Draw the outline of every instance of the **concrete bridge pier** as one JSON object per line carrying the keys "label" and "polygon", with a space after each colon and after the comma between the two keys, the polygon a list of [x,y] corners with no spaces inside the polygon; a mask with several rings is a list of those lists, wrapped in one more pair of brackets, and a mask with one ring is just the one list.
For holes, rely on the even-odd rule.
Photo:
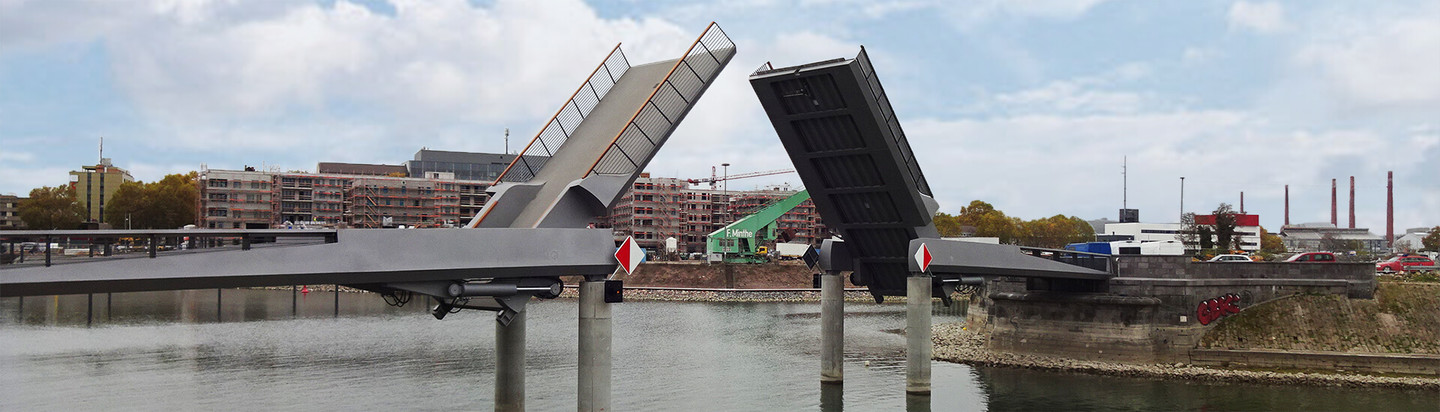
{"label": "concrete bridge pier", "polygon": [[525,385],[525,370],[526,314],[522,311],[516,313],[508,324],[496,319],[496,350],[495,411],[524,411]]}
{"label": "concrete bridge pier", "polygon": [[596,280],[585,280],[580,283],[579,294],[579,344],[577,410],[584,412],[610,410],[611,391],[612,339],[611,306],[604,301],[605,279]]}
{"label": "concrete bridge pier", "polygon": [[932,348],[931,315],[932,281],[930,276],[913,274],[907,278],[907,325],[906,329],[907,355],[906,392],[911,395],[929,395],[931,391],[931,364]]}
{"label": "concrete bridge pier", "polygon": [[844,278],[839,271],[826,271],[821,277],[821,384],[843,384],[844,295]]}

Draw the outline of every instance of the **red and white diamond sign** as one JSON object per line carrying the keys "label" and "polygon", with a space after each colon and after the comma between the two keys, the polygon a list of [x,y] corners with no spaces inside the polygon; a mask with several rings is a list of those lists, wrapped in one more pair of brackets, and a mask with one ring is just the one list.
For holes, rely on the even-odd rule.
{"label": "red and white diamond sign", "polygon": [[923,273],[927,271],[929,266],[933,259],[926,245],[922,243],[922,245],[914,256],[920,268],[920,272]]}
{"label": "red and white diamond sign", "polygon": [[623,243],[614,254],[615,257],[627,274],[631,273],[646,257],[645,251],[638,246],[632,237],[627,237]]}

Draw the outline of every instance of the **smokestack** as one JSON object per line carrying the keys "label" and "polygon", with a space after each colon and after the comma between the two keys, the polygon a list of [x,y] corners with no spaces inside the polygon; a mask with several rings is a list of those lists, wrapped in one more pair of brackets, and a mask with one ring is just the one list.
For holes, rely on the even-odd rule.
{"label": "smokestack", "polygon": [[1289,184],[1285,185],[1284,206],[1284,226],[1290,226],[1290,218],[1289,195],[1289,189],[1288,185]]}
{"label": "smokestack", "polygon": [[1356,228],[1355,196],[1355,180],[1354,176],[1350,176],[1349,210],[1349,228],[1353,229]]}
{"label": "smokestack", "polygon": [[1243,214],[1245,213],[1244,200],[1244,193],[1242,190],[1240,193],[1240,213]]}
{"label": "smokestack", "polygon": [[1332,207],[1331,220],[1332,226],[1338,227],[1338,214],[1337,205],[1338,201],[1337,196],[1337,179],[1332,179]]}
{"label": "smokestack", "polygon": [[1389,171],[1387,174],[1387,206],[1386,229],[1386,237],[1387,247],[1389,247],[1393,250],[1394,231],[1393,214],[1393,171]]}

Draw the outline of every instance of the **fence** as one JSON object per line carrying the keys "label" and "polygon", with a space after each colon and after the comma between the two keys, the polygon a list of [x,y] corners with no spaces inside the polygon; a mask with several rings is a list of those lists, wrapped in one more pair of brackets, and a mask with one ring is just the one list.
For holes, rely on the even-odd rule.
{"label": "fence", "polygon": [[532,179],[544,165],[564,143],[623,75],[631,67],[618,43],[606,58],[537,134],[516,159],[500,174],[495,183],[508,182],[523,182]]}
{"label": "fence", "polygon": [[629,175],[635,173],[648,161],[703,92],[735,54],[735,45],[713,21],[685,54],[672,68],[661,83],[594,164],[586,176],[593,174],[612,175]]}

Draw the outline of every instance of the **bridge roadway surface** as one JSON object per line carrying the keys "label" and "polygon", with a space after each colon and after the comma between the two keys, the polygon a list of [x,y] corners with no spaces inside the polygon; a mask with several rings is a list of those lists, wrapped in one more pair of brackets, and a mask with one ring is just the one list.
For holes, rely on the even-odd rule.
{"label": "bridge roadway surface", "polygon": [[561,146],[529,182],[544,184],[533,198],[537,200],[528,202],[509,227],[537,227],[572,182],[586,177],[595,163],[617,136],[626,128],[637,109],[643,105],[679,59],[673,59],[630,67]]}
{"label": "bridge roadway surface", "polygon": [[[165,255],[155,258],[102,259],[90,262],[49,266],[27,266],[0,270],[0,297],[189,289],[330,284],[357,285],[406,282],[447,281],[462,279],[577,275],[604,276],[615,271],[613,236],[608,229],[521,229],[489,228],[481,229],[382,230],[372,229],[344,229],[334,231],[336,242],[257,248],[246,251]],[[83,232],[53,232],[59,235],[83,236]],[[205,230],[185,231],[201,237]]]}

